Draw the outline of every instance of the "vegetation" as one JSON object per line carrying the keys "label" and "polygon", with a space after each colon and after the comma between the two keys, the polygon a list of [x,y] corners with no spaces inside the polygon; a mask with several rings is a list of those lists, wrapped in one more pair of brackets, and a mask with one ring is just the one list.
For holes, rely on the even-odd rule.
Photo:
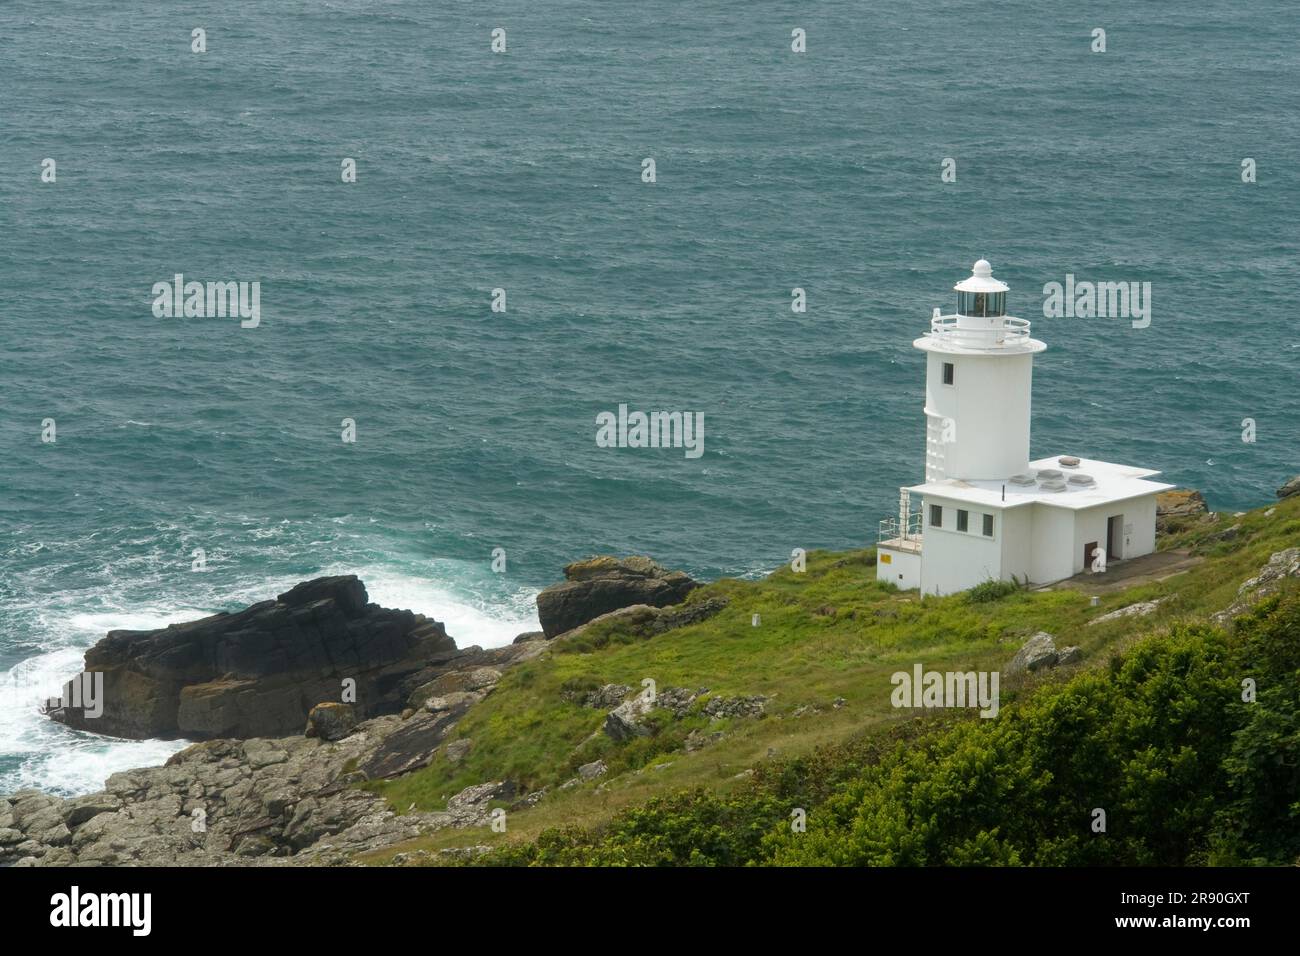
{"label": "vegetation", "polygon": [[1015,580],[996,580],[990,579],[968,590],[965,594],[966,600],[970,603],[985,603],[998,600],[1015,593],[1022,587]]}
{"label": "vegetation", "polygon": [[[1294,863],[1300,853],[1300,597],[1290,590],[1267,601],[1229,631],[1208,622],[1274,552],[1300,543],[1300,501],[1286,501],[1268,518],[1260,511],[1232,521],[1239,529],[1225,540],[1223,521],[1191,524],[1164,545],[1203,554],[1205,560],[1174,577],[1108,595],[1094,608],[1082,591],[983,586],[981,591],[937,600],[876,583],[870,553],[811,553],[805,575],[783,569],[760,581],[719,580],[691,598],[726,597],[728,607],[711,619],[647,639],[605,633],[589,648],[549,654],[506,672],[497,691],[465,717],[457,731],[474,745],[460,765],[439,759],[423,771],[376,787],[398,807],[434,808],[466,785],[510,777],[531,790],[568,781],[582,763],[603,758],[610,770],[602,780],[552,792],[534,808],[511,813],[509,834],[444,830],[404,849],[491,845],[477,865],[968,865],[1122,865]],[[997,670],[1030,633],[1047,630],[1083,647],[1085,666],[1003,681],[1001,714],[986,721],[969,712],[893,710],[889,675],[921,661],[930,670]],[[658,712],[655,735],[619,744],[598,731],[605,713],[576,704],[579,693],[613,682],[639,687],[643,677],[716,695],[765,694],[771,699],[767,718],[716,722],[696,710],[680,721]],[[1154,614],[1084,626],[1104,612],[1155,597],[1164,599]],[[713,746],[686,753],[683,740],[694,729],[725,733]],[[1243,699],[1245,679],[1254,679],[1255,699]],[[791,827],[805,813],[806,833]]]}

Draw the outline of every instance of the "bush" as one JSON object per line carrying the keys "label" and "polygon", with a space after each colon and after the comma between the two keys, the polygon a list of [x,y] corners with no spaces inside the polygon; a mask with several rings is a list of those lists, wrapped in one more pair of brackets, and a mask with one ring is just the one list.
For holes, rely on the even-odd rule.
{"label": "bush", "polygon": [[1015,593],[1021,589],[1021,585],[1016,581],[998,580],[990,579],[966,591],[966,600],[971,603],[983,603],[995,601]]}
{"label": "bush", "polygon": [[[1084,673],[1063,684],[1044,685],[991,721],[954,714],[924,720],[796,759],[761,764],[749,784],[724,797],[702,789],[678,793],[624,811],[601,830],[550,830],[534,843],[497,849],[476,861],[482,865],[1120,865],[1171,866],[1211,863],[1291,864],[1300,852],[1300,592],[1266,601],[1230,635],[1207,624],[1182,624],[1139,643],[1105,669]],[[789,814],[797,806],[808,810],[807,833],[792,833]],[[1243,678],[1255,680],[1259,697],[1243,702]],[[1105,810],[1105,832],[1093,831],[1096,809]]]}

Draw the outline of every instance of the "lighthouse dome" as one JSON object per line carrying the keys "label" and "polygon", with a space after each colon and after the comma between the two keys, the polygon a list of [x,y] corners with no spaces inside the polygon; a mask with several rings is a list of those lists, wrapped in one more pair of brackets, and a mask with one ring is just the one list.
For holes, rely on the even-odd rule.
{"label": "lighthouse dome", "polygon": [[993,277],[991,267],[987,260],[981,259],[974,264],[971,276],[954,286],[958,296],[957,315],[986,318],[1004,316],[1007,285]]}
{"label": "lighthouse dome", "polygon": [[971,276],[954,286],[954,290],[958,292],[989,293],[1005,293],[1010,288],[1005,283],[993,278],[991,266],[987,260],[981,259],[974,264]]}

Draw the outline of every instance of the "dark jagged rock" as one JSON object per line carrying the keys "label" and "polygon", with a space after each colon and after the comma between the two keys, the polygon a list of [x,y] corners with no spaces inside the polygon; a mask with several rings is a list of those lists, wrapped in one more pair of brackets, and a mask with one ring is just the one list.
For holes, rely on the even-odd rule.
{"label": "dark jagged rock", "polygon": [[1300,495],[1300,475],[1296,475],[1278,488],[1276,494],[1279,499],[1283,499],[1294,496]]}
{"label": "dark jagged rock", "polygon": [[602,556],[570,564],[563,570],[567,581],[547,588],[538,594],[537,603],[540,622],[547,639],[562,634],[609,612],[634,605],[647,605],[658,608],[681,603],[698,584],[683,572],[667,570],[649,558],[641,557],[617,558]]}
{"label": "dark jagged rock", "polygon": [[[486,650],[474,648],[442,664],[450,685],[479,687],[473,691],[453,690],[430,700],[404,720],[390,713],[350,726],[346,717],[337,725],[345,736],[320,732],[346,705],[314,708],[315,735],[294,734],[283,738],[217,739],[197,743],[170,758],[165,766],[115,773],[100,793],[64,800],[32,790],[0,797],[0,866],[143,865],[271,865],[301,862],[340,864],[357,854],[389,846],[444,827],[485,826],[491,819],[492,803],[515,798],[514,784],[506,781],[471,786],[448,801],[447,811],[396,814],[381,795],[356,788],[361,781],[398,775],[428,765],[467,711],[493,689],[488,674],[536,657],[546,647],[543,641]],[[462,759],[469,743],[464,739],[447,744],[446,760]],[[193,829],[196,814],[204,819],[204,828]],[[524,798],[535,804],[544,790]]]}
{"label": "dark jagged rock", "polygon": [[[271,601],[260,602],[245,609],[151,631],[112,631],[85,654],[85,674],[103,674],[102,715],[90,716],[84,707],[65,705],[52,708],[49,716],[77,729],[126,738],[244,738],[302,733],[310,710],[321,702],[342,700],[344,679],[355,680],[355,708],[359,719],[398,712],[404,703],[403,680],[456,658],[455,643],[440,623],[409,611],[385,609],[369,602],[364,585],[355,575],[317,578],[298,585]],[[75,699],[68,689],[63,701]]]}
{"label": "dark jagged rock", "polygon": [[[155,631],[111,633],[86,654],[87,670],[104,675],[103,716],[89,718],[81,708],[61,705],[50,715],[81,729],[123,737],[206,737],[159,766],[114,774],[99,793],[65,800],[30,790],[0,797],[0,866],[337,864],[445,827],[477,827],[489,824],[494,805],[531,806],[544,796],[545,789],[519,797],[515,783],[503,780],[470,786],[447,801],[446,811],[396,813],[383,796],[357,786],[364,781],[406,774],[435,760],[462,761],[472,744],[455,729],[474,705],[493,692],[506,669],[546,654],[551,642],[534,638],[498,648],[458,650],[439,623],[407,611],[386,610],[370,603],[360,581],[350,576],[306,581],[272,601]],[[695,582],[658,570],[668,587],[684,595]],[[355,703],[341,699],[343,678],[356,679]],[[692,605],[685,616],[712,612]],[[587,568],[573,577],[593,582]]]}
{"label": "dark jagged rock", "polygon": [[451,730],[472,704],[472,700],[461,700],[446,709],[419,713],[404,722],[400,728],[386,738],[382,748],[359,767],[368,779],[394,777],[427,766]]}

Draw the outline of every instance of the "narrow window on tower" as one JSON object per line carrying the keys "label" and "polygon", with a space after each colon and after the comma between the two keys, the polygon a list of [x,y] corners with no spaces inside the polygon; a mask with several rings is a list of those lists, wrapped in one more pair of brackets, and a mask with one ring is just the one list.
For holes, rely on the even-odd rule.
{"label": "narrow window on tower", "polygon": [[959,509],[957,512],[957,523],[956,527],[959,532],[966,532],[968,529],[968,511]]}
{"label": "narrow window on tower", "polygon": [[954,364],[945,362],[943,365],[943,384],[948,385],[953,385],[955,376]]}
{"label": "narrow window on tower", "polygon": [[930,505],[930,526],[937,528],[942,527],[942,505]]}
{"label": "narrow window on tower", "polygon": [[982,514],[983,524],[983,534],[986,536],[992,537],[994,532],[994,520],[992,514]]}

